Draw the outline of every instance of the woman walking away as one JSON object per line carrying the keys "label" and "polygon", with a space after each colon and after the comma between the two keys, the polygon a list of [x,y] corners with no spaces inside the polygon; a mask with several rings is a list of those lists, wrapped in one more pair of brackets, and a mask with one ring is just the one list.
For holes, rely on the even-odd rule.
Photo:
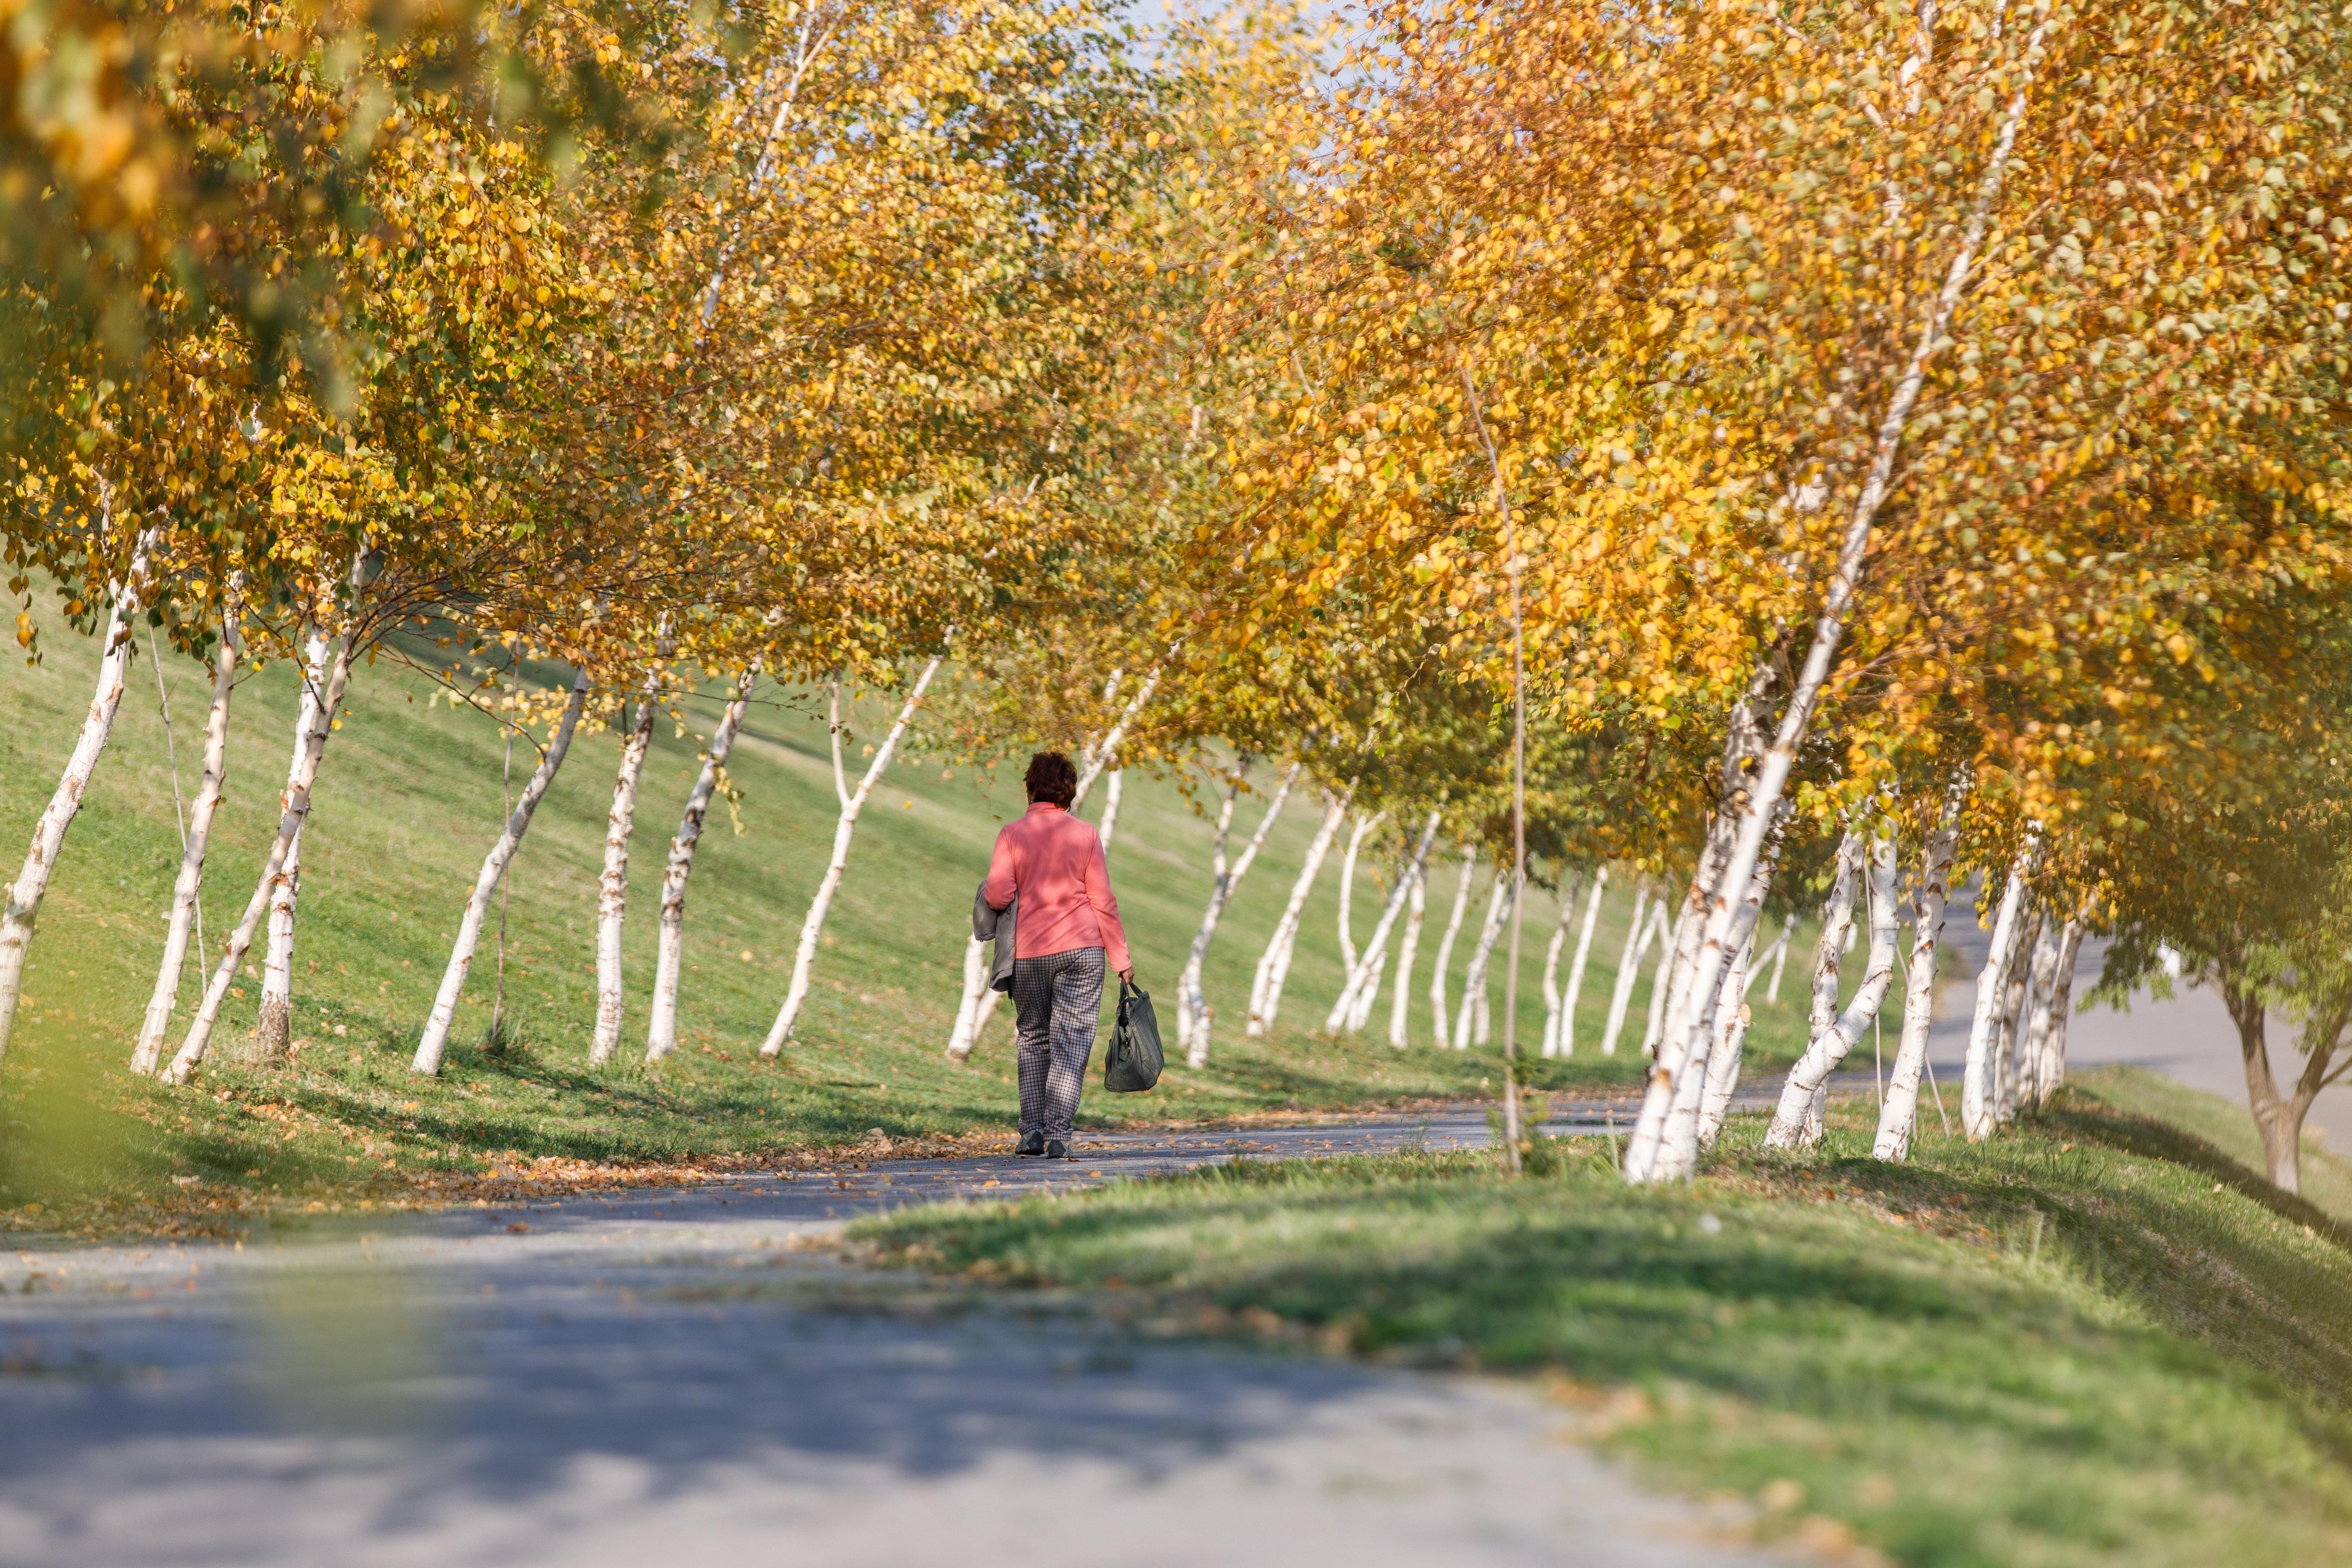
{"label": "woman walking away", "polygon": [[1028,812],[999,831],[982,893],[989,907],[1001,910],[1019,900],[1013,980],[1020,1110],[1018,1154],[1070,1159],[1073,1127],[1099,1016],[1106,966],[1131,984],[1132,964],[1107,870],[1105,854],[1097,829],[1068,814],[1077,783],[1076,768],[1065,753],[1050,751],[1034,755],[1024,774]]}

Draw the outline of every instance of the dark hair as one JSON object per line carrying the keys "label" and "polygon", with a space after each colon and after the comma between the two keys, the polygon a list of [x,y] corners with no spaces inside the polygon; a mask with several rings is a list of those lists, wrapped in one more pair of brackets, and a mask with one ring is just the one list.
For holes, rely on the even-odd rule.
{"label": "dark hair", "polygon": [[1024,785],[1031,803],[1046,802],[1068,810],[1076,795],[1077,770],[1066,753],[1055,751],[1036,753],[1028,764],[1024,776]]}

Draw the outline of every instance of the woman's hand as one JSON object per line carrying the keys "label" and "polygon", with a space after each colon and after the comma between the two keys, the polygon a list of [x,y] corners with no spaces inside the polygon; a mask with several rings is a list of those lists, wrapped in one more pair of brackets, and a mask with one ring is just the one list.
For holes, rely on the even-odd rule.
{"label": "woman's hand", "polygon": [[1131,987],[1133,984],[1133,969],[1131,965],[1129,967],[1118,971],[1118,975],[1123,984]]}

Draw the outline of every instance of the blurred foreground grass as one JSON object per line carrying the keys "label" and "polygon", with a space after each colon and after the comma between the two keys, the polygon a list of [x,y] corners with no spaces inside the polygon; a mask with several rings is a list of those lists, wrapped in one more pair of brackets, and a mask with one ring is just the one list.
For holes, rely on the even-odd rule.
{"label": "blurred foreground grass", "polygon": [[1486,1154],[1235,1165],[1053,1200],[908,1211],[857,1230],[880,1257],[989,1280],[1091,1290],[1106,1311],[1181,1331],[1243,1332],[1383,1360],[1541,1373],[1590,1434],[1672,1484],[1753,1499],[1760,1534],[1871,1551],[1919,1568],[2345,1563],[2352,1556],[2352,1235],[2189,1131],[2110,1104],[2094,1076],[2049,1116],[1974,1148],[1927,1128],[1908,1167],[1868,1161],[1868,1105],[1843,1107],[1818,1155],[1764,1154],[1759,1117],[1737,1119],[1701,1181],[1661,1192],[1627,1190],[1597,1141],[1564,1140],[1540,1149],[1540,1174],[1507,1182]]}

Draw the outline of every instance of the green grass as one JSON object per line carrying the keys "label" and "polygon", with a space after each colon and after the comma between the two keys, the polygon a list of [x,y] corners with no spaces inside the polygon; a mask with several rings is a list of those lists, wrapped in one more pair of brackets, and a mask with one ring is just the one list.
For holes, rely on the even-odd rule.
{"label": "green grass", "polygon": [[[640,1062],[661,859],[717,703],[690,700],[688,734],[662,725],[646,769],[635,846],[628,967],[630,1011],[622,1062],[598,1072],[584,1063],[593,1016],[593,902],[617,742],[608,733],[583,735],[538,816],[511,879],[506,1009],[519,1048],[482,1054],[497,956],[488,941],[478,957],[442,1079],[418,1081],[405,1070],[467,888],[502,815],[499,730],[386,660],[362,669],[326,758],[304,853],[293,1066],[257,1075],[214,1065],[191,1092],[133,1079],[123,1068],[152,980],[179,847],[154,668],[142,658],[40,918],[14,1049],[0,1071],[0,1216],[16,1225],[151,1218],[155,1208],[226,1210],[289,1195],[328,1201],[394,1195],[422,1178],[483,1171],[496,1158],[656,1163],[773,1156],[858,1140],[873,1126],[904,1138],[1005,1127],[1013,1112],[1010,1006],[1002,1006],[969,1067],[940,1059],[960,986],[963,922],[994,831],[1018,802],[1018,781],[912,756],[896,765],[866,808],[799,1034],[782,1066],[756,1061],[833,832],[835,806],[817,705],[767,688],[729,769],[740,800],[713,810],[690,888],[679,1055],[655,1071]],[[1153,1095],[1087,1097],[1085,1121],[1216,1118],[1485,1092],[1496,1079],[1496,1053],[1428,1050],[1428,931],[1413,984],[1413,1050],[1387,1048],[1385,995],[1370,1037],[1334,1043],[1311,1035],[1339,984],[1335,855],[1311,903],[1278,1037],[1253,1045],[1240,1036],[1251,972],[1312,836],[1312,801],[1294,801],[1224,921],[1206,973],[1218,1034],[1207,1070],[1174,1067]],[[1173,782],[1131,776],[1112,868],[1140,972],[1172,1029],[1173,983],[1209,889],[1209,826]],[[250,889],[273,823],[293,716],[294,671],[280,664],[245,680],[235,701],[228,789],[207,874],[206,930],[217,945]],[[29,829],[54,784],[89,695],[95,651],[43,608],[45,662],[0,676],[0,820]],[[1533,1070],[1538,1085],[1632,1083],[1647,984],[1637,989],[1627,1048],[1610,1060],[1594,1054],[1631,898],[1619,887],[1607,900],[1580,1015],[1581,1054]],[[169,667],[182,791],[193,794],[201,760],[205,672],[184,660]],[[1801,1036],[1801,955],[1777,1006],[1759,1002],[1754,1049],[1785,1057]],[[1557,905],[1531,900],[1519,1037],[1540,1037],[1540,955]],[[220,1039],[249,1029],[259,986],[249,972],[229,1002]],[[1370,931],[1381,889],[1359,886],[1358,935]],[[858,709],[866,735],[877,734],[888,709],[871,700]],[[1455,996],[1482,903],[1453,956]],[[199,985],[194,963],[183,982],[182,1023]]]}
{"label": "green grass", "polygon": [[1761,1118],[1737,1118],[1702,1180],[1670,1191],[1628,1191],[1591,1140],[1543,1146],[1540,1174],[1507,1182],[1486,1154],[1239,1165],[1060,1199],[909,1211],[857,1232],[879,1256],[988,1279],[1093,1291],[1105,1311],[1181,1329],[1255,1332],[1376,1359],[1543,1373],[1595,1436],[1668,1484],[1756,1499],[1760,1533],[1859,1542],[1918,1568],[2346,1562],[2352,1552],[2352,1256],[2326,1213],[2277,1194],[2212,1143],[2075,1089],[2047,1119],[1976,1148],[1927,1131],[1915,1163],[1891,1168],[1867,1160],[1868,1106],[1841,1108],[1823,1152],[1797,1159],[1760,1152]]}

